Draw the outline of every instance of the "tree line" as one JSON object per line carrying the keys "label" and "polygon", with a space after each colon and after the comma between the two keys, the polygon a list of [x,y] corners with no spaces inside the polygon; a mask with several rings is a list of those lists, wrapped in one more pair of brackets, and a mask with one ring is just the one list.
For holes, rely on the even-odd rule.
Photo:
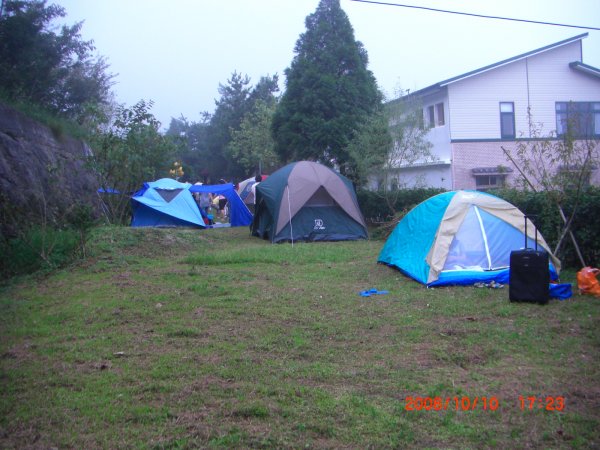
{"label": "tree line", "polygon": [[[133,105],[118,104],[111,89],[115,79],[105,58],[94,54],[94,43],[81,38],[82,23],[56,28],[53,23],[66,15],[64,8],[41,0],[0,0],[0,99],[13,105],[32,105],[76,125],[92,149],[88,164],[98,177],[100,186],[106,190],[126,194],[106,202],[104,212],[109,223],[128,223],[129,195],[146,182],[175,174],[184,181],[216,183],[221,178],[237,181],[254,176],[257,172],[270,173],[288,162],[303,160],[317,161],[332,167],[349,177],[358,188],[366,186],[375,173],[382,190],[378,194],[389,211],[394,215],[401,184],[391,168],[433,160],[419,101],[401,92],[391,102],[382,95],[368,66],[368,54],[362,43],[356,40],[353,29],[338,0],[321,0],[316,10],[305,19],[306,30],[297,39],[292,60],[285,72],[285,89],[280,93],[278,74],[262,76],[254,86],[249,77],[235,71],[219,88],[214,113],[202,113],[198,123],[182,117],[172,119],[165,133],[152,113],[153,101],[142,99]],[[521,179],[531,181],[523,188],[535,190],[537,184],[552,194],[574,189],[581,194],[597,159],[598,139],[582,141],[568,134],[561,140],[542,138],[520,144],[516,155],[506,155],[520,171]],[[558,246],[568,234],[576,212],[575,207],[569,217],[562,217],[565,223]],[[559,194],[548,197],[560,210],[565,201]],[[537,160],[553,162],[553,170],[549,170]]]}
{"label": "tree line", "polygon": [[[390,114],[396,114],[399,108],[386,106],[373,74],[368,68],[368,54],[361,42],[355,39],[353,29],[338,0],[321,0],[316,10],[306,18],[306,29],[296,41],[293,60],[285,71],[285,90],[280,93],[278,74],[262,76],[254,86],[248,76],[234,71],[229,79],[219,86],[214,113],[204,112],[197,123],[184,117],[172,118],[166,133],[160,130],[161,125],[152,113],[153,100],[142,100],[131,106],[119,104],[111,90],[115,79],[105,58],[94,54],[93,41],[84,41],[81,36],[82,22],[55,29],[54,22],[66,15],[64,8],[41,0],[2,0],[0,11],[0,98],[12,103],[29,103],[77,124],[94,153],[88,162],[100,178],[101,187],[130,193],[146,181],[169,175],[169,170],[176,161],[183,170],[182,181],[218,182],[221,178],[238,181],[255,175],[259,172],[270,173],[287,163],[303,159],[317,161],[335,168],[352,179],[358,185],[365,185],[369,172],[386,164],[392,144],[398,139],[390,125]],[[413,155],[427,155],[429,147],[424,138],[426,130],[420,127],[420,132],[411,135],[408,147]],[[127,201],[123,202],[108,214],[116,222],[125,220]],[[395,119],[397,131],[407,124]]]}

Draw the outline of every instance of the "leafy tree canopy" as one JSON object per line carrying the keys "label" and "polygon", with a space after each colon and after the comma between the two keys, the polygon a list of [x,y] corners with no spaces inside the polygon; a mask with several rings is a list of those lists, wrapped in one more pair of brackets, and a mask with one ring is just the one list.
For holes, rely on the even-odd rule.
{"label": "leafy tree canopy", "polygon": [[270,173],[280,165],[278,157],[274,150],[274,143],[272,137],[271,130],[272,118],[276,107],[276,103],[270,103],[260,100],[256,102],[254,109],[245,115],[240,126],[239,130],[232,130],[232,140],[228,147],[228,151],[232,156],[244,169],[247,175],[267,171]]}
{"label": "leafy tree canopy", "polygon": [[357,127],[381,102],[381,96],[372,73],[367,69],[368,57],[363,45],[354,39],[354,32],[347,16],[340,7],[339,0],[321,0],[316,11],[306,18],[306,32],[301,35],[294,49],[296,55],[286,72],[286,90],[282,97],[273,120],[273,130],[276,151],[284,162],[301,159],[317,160],[329,164],[338,164],[345,173],[348,160],[347,146]]}
{"label": "leafy tree canopy", "polygon": [[359,125],[356,133],[348,146],[348,153],[350,158],[349,171],[348,175],[360,186],[365,186],[370,183],[372,187],[378,186],[377,194],[384,199],[390,211],[394,212],[400,188],[407,187],[400,168],[421,163],[428,163],[437,159],[431,152],[432,144],[427,139],[428,128],[424,126],[421,101],[409,95],[404,95],[400,92],[399,97],[378,110]]}
{"label": "leafy tree canopy", "polygon": [[248,173],[248,167],[258,161],[256,154],[269,150],[255,147],[241,151],[236,147],[231,145],[235,135],[241,140],[240,130],[244,128],[244,133],[248,138],[248,133],[263,133],[270,130],[270,118],[277,101],[275,94],[278,90],[278,76],[263,76],[253,88],[248,77],[234,72],[226,84],[219,84],[220,98],[215,101],[216,107],[213,116],[205,112],[201,123],[190,123],[184,117],[172,120],[167,134],[183,138],[186,150],[183,150],[182,160],[195,165],[190,173],[205,182],[215,182],[219,179],[238,180],[246,178]]}
{"label": "leafy tree canopy", "polygon": [[176,146],[171,137],[162,135],[159,131],[160,123],[150,112],[153,103],[142,100],[130,108],[119,107],[111,121],[108,130],[99,130],[89,138],[89,143],[93,150],[89,158],[89,164],[99,176],[101,187],[107,190],[115,189],[123,195],[106,196],[105,212],[110,222],[117,223],[125,223],[129,217],[129,195],[141,187],[144,182],[168,176],[168,169],[172,164],[176,150]]}
{"label": "leafy tree canopy", "polygon": [[113,75],[107,73],[108,65],[103,57],[93,57],[92,53],[95,49],[92,41],[82,41],[80,33],[82,22],[69,26],[62,26],[59,33],[55,33],[51,24],[55,19],[66,16],[64,8],[56,5],[47,6],[45,0],[2,0],[0,11],[0,92],[6,97],[12,100],[32,102],[68,118],[82,121],[91,104],[108,103]]}

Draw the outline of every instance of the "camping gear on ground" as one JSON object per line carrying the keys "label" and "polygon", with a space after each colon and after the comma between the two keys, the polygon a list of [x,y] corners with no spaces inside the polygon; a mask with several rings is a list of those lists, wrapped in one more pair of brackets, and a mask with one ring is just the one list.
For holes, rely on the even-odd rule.
{"label": "camping gear on ground", "polygon": [[188,183],[182,183],[170,178],[164,178],[156,181],[144,183],[143,187],[131,197],[133,212],[131,227],[174,227],[178,226],[202,228],[206,227],[204,219],[207,215],[199,207],[192,195],[195,192],[201,193],[205,192],[221,194],[227,197],[231,205],[231,211],[230,220],[231,226],[245,226],[250,224],[252,220],[252,215],[237,194],[232,184],[212,185],[192,185]]}
{"label": "camping gear on ground", "polygon": [[[525,248],[511,251],[510,256],[509,299],[512,302],[531,302],[543,304],[547,303],[549,299],[549,284],[550,278],[548,253],[544,251],[538,250],[537,239],[537,228],[535,231],[535,249],[528,247],[527,237],[524,241]],[[524,215],[524,221],[525,231],[524,236],[527,236],[527,227],[528,217]]]}
{"label": "camping gear on ground", "polygon": [[373,295],[385,295],[389,293],[389,291],[387,290],[377,290],[376,288],[372,288],[367,290],[361,291],[360,290],[359,295],[363,297],[369,297]]}
{"label": "camping gear on ground", "polygon": [[564,300],[572,297],[572,285],[569,283],[549,283],[549,293],[551,298],[555,298],[559,300]]}
{"label": "camping gear on ground", "polygon": [[[398,269],[407,275],[428,286],[453,285],[469,285],[494,282],[504,284],[509,282],[510,251],[522,248],[525,237],[523,214],[518,208],[506,201],[488,193],[477,191],[451,191],[434,196],[416,206],[397,224],[380,253],[377,261]],[[553,255],[541,235],[538,244],[549,253],[551,277],[556,278],[561,262]],[[533,246],[535,228],[532,224],[527,231],[527,246]]]}
{"label": "camping gear on ground", "polygon": [[265,180],[258,184],[256,191],[256,209],[251,228],[252,234],[269,240],[274,243],[285,241],[329,241],[366,239],[368,235],[365,221],[359,207],[355,192],[351,182],[345,177],[325,166],[314,162],[301,161],[289,164],[273,173]]}
{"label": "camping gear on ground", "polygon": [[164,178],[151,182],[146,182],[140,190],[133,194],[131,199],[133,214],[131,227],[196,227],[201,228],[205,227],[204,217],[190,191],[191,183],[182,183],[170,178]]}
{"label": "camping gear on ground", "polygon": [[600,297],[600,284],[597,277],[600,272],[599,268],[585,267],[577,273],[577,279],[578,287],[580,294],[588,294],[593,295],[596,297]]}

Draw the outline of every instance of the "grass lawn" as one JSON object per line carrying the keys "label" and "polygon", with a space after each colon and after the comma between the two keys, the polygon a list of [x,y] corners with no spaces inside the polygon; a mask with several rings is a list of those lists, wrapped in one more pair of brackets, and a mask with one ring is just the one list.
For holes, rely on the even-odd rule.
{"label": "grass lawn", "polygon": [[[464,287],[428,289],[376,261],[382,241],[272,245],[249,235],[247,229],[175,230],[112,228],[95,229],[88,259],[71,268],[43,277],[21,279],[0,290],[0,448],[335,448],[597,448],[600,444],[600,299],[577,295],[566,301],[551,300],[548,305],[510,304],[507,289]],[[358,292],[370,288],[390,290],[388,294],[361,298]],[[574,273],[566,274],[561,281],[574,283]]]}

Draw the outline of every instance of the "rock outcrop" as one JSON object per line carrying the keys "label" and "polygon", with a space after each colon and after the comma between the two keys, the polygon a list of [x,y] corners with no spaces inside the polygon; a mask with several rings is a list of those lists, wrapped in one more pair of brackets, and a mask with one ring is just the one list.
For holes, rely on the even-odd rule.
{"label": "rock outcrop", "polygon": [[95,214],[99,211],[96,176],[85,166],[85,159],[90,153],[89,147],[83,142],[67,136],[56,136],[50,128],[1,103],[0,104],[0,231],[5,236],[14,235],[17,229],[27,223],[61,222],[76,205],[89,205]]}

